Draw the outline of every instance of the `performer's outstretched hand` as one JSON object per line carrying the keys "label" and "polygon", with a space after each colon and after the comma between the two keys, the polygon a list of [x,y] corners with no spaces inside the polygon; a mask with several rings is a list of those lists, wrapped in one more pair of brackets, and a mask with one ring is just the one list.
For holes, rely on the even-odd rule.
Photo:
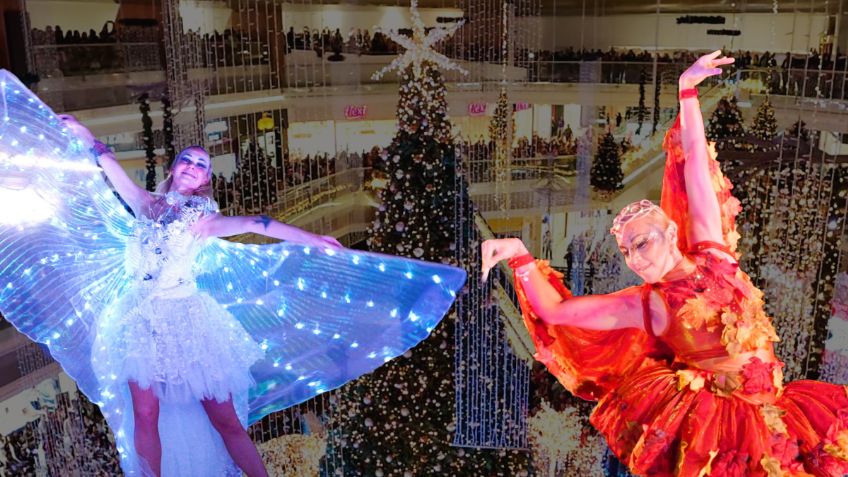
{"label": "performer's outstretched hand", "polygon": [[499,261],[508,259],[528,253],[527,248],[519,238],[506,238],[504,239],[494,239],[484,241],[481,246],[482,279],[485,283],[489,272]]}
{"label": "performer's outstretched hand", "polygon": [[62,120],[65,126],[78,138],[82,141],[84,146],[88,148],[92,147],[95,141],[94,135],[73,116],[61,114],[57,117]]}
{"label": "performer's outstretched hand", "polygon": [[721,57],[721,49],[714,52],[701,56],[695,63],[682,73],[679,79],[679,85],[680,89],[686,89],[695,87],[705,79],[710,76],[721,74],[722,70],[720,66],[731,64],[735,61],[733,57]]}

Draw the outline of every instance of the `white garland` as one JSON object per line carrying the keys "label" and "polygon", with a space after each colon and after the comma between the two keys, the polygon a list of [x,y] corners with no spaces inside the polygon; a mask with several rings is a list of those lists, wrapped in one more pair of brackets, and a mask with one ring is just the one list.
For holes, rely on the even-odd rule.
{"label": "white garland", "polygon": [[263,460],[273,475],[284,475],[288,477],[314,477],[319,475],[319,465],[326,452],[326,442],[324,438],[317,435],[289,434],[280,436],[258,445]]}
{"label": "white garland", "polygon": [[573,407],[567,407],[561,412],[556,411],[547,402],[542,401],[540,408],[528,421],[528,435],[535,465],[540,475],[556,476],[587,475],[604,475],[602,466],[606,445],[597,433],[591,429],[579,410]]}

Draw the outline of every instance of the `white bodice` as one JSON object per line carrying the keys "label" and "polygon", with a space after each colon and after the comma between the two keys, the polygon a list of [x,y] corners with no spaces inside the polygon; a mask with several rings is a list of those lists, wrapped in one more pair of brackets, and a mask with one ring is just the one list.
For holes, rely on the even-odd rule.
{"label": "white bodice", "polygon": [[158,196],[146,211],[137,218],[132,236],[128,242],[126,252],[126,267],[136,286],[153,294],[176,296],[193,292],[195,288],[195,260],[203,245],[203,241],[193,233],[191,226],[205,215],[217,212],[217,206],[213,200],[198,196],[184,196],[172,192],[165,196]]}

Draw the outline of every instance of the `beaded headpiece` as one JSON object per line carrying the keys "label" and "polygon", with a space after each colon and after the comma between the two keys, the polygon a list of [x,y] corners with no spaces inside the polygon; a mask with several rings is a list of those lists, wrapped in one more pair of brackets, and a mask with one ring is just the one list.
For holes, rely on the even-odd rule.
{"label": "beaded headpiece", "polygon": [[610,232],[615,236],[619,241],[626,225],[631,221],[655,211],[664,214],[662,209],[649,200],[645,199],[629,204],[622,209],[614,219]]}

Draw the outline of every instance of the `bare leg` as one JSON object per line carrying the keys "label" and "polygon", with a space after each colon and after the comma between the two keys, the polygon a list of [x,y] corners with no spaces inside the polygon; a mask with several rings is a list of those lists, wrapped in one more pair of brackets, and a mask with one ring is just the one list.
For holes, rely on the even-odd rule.
{"label": "bare leg", "polygon": [[239,421],[231,399],[222,403],[212,399],[206,399],[201,402],[214,428],[219,432],[232,459],[248,477],[269,477],[256,447]]}
{"label": "bare leg", "polygon": [[159,401],[151,388],[142,390],[136,381],[129,381],[129,387],[132,398],[135,427],[134,436],[134,441],[136,452],[139,457],[157,477],[161,475],[161,463],[162,451],[160,438],[158,430],[159,408]]}

